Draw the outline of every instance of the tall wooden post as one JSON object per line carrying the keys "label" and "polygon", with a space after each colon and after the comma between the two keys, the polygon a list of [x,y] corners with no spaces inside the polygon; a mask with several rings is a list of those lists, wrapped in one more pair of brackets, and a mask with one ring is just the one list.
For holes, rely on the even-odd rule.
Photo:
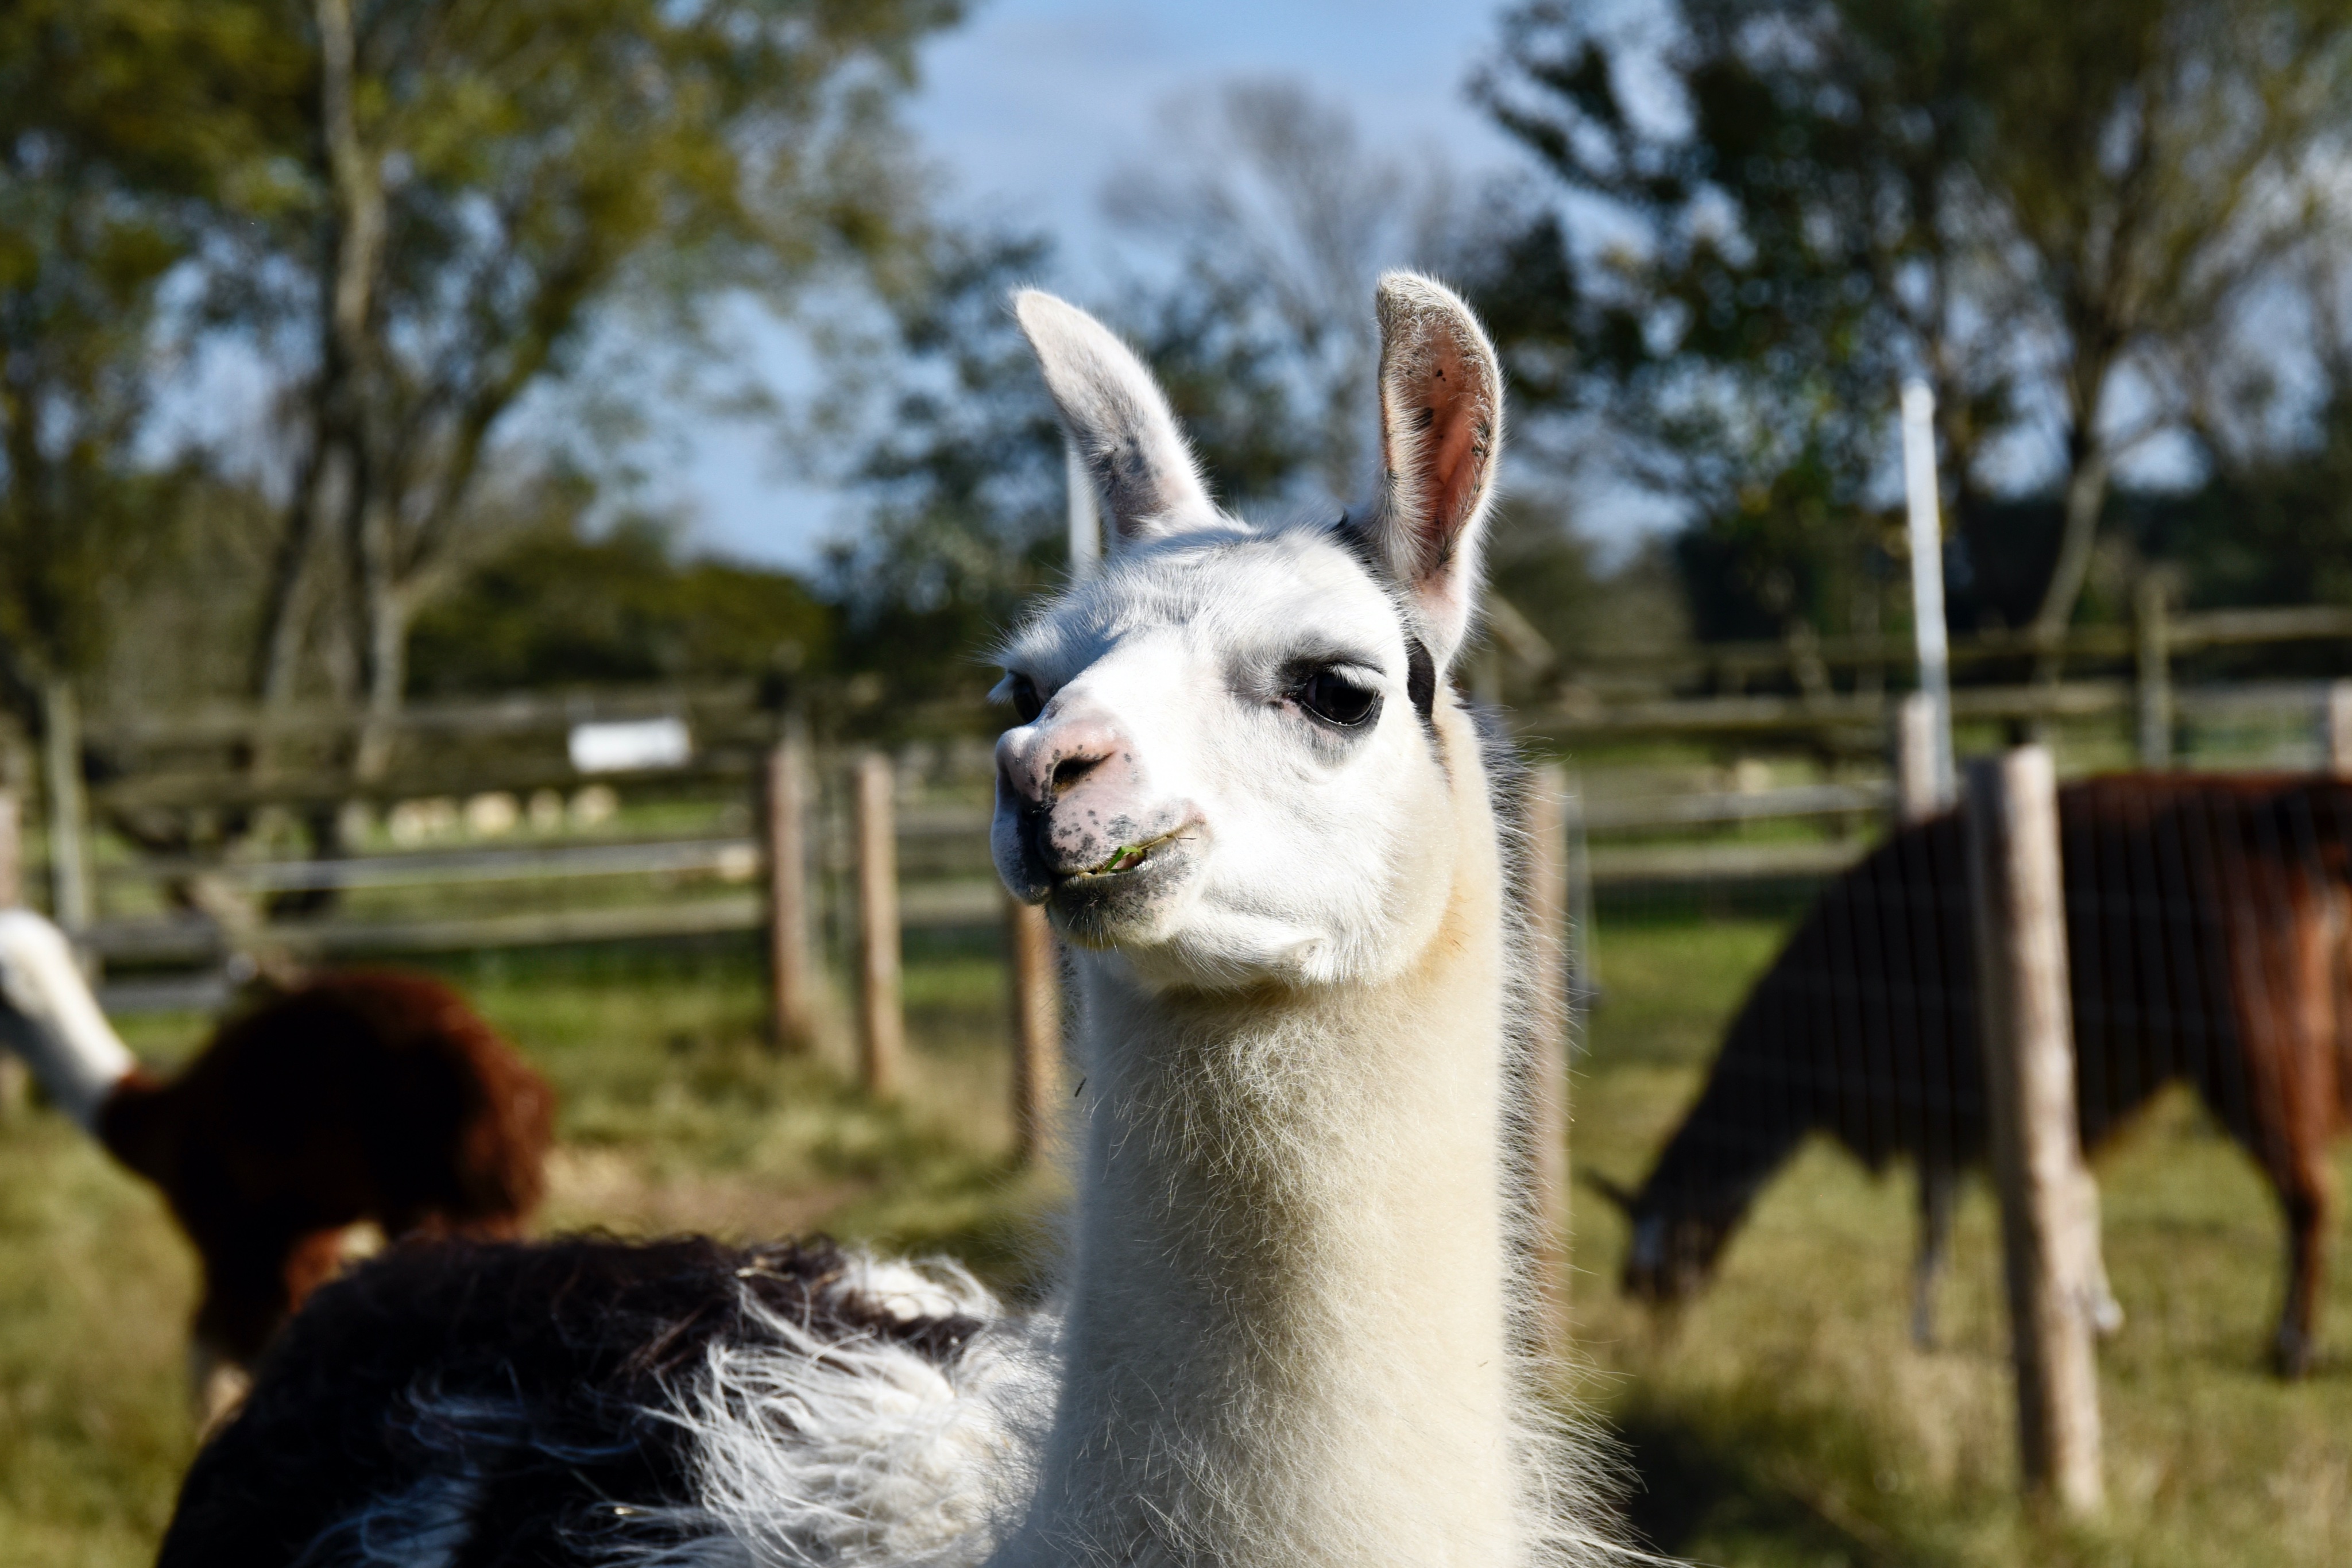
{"label": "tall wooden post", "polygon": [[901,981],[900,929],[896,871],[893,769],[888,757],[870,751],[858,758],[855,771],[859,990],[859,1066],[861,1081],[867,1092],[883,1099],[896,1095],[899,1085],[905,1038]]}
{"label": "tall wooden post", "polygon": [[768,894],[768,957],[772,1043],[780,1051],[805,1052],[813,1043],[814,1026],[814,987],[806,840],[810,794],[806,738],[797,725],[788,723],[783,737],[767,753],[761,771],[761,807],[757,819],[761,826]]}
{"label": "tall wooden post", "polygon": [[2168,585],[2162,574],[2150,572],[2142,575],[2135,591],[2135,620],[2137,671],[2137,749],[2140,765],[2148,769],[2168,769],[2173,762],[2174,708],[2169,670]]}
{"label": "tall wooden post", "polygon": [[80,766],[80,727],[78,703],[71,683],[63,676],[51,676],[45,684],[42,695],[44,781],[47,808],[52,917],[68,932],[79,933],[89,925],[93,915],[87,858],[86,808]]}
{"label": "tall wooden post", "polygon": [[[22,902],[22,835],[18,796],[0,779],[0,910],[18,906]],[[22,1060],[13,1054],[0,1055],[0,1121],[13,1120],[23,1108],[29,1092],[29,1071]]]}
{"label": "tall wooden post", "polygon": [[1942,787],[1938,748],[1941,719],[1933,696],[1922,691],[1905,695],[1895,707],[1891,748],[1895,789],[1895,814],[1897,826],[1908,826],[1933,817],[1951,804]]}
{"label": "tall wooden post", "polygon": [[1042,1162],[1049,1153],[1057,1106],[1062,1038],[1060,986],[1052,933],[1044,909],[1010,897],[1005,898],[1005,928],[1009,960],[1013,1063],[1012,1096],[1015,1164],[1025,1168]]}
{"label": "tall wooden post", "polygon": [[2069,980],[2054,779],[2049,752],[2027,746],[1969,766],[1967,824],[1993,1168],[2000,1202],[2017,1391],[2021,1463],[2026,1490],[2077,1517],[2095,1513],[2104,1506],[2100,1422],[2094,1354],[2093,1189],[2078,1143]]}
{"label": "tall wooden post", "polygon": [[1916,379],[1903,387],[1900,399],[1902,445],[1906,497],[1906,521],[1919,689],[1933,704],[1934,788],[1936,799],[1948,804],[1957,792],[1952,737],[1948,631],[1943,581],[1940,491],[1933,423],[1936,402],[1931,388]]}
{"label": "tall wooden post", "polygon": [[1566,936],[1570,1008],[1569,1046],[1571,1061],[1580,1048],[1578,1021],[1600,997],[1593,883],[1585,805],[1580,777],[1563,772],[1565,789],[1560,799],[1563,821],[1567,908]]}
{"label": "tall wooden post", "polygon": [[2326,769],[2338,779],[2352,778],[2352,680],[2337,680],[2327,687],[2323,738]]}
{"label": "tall wooden post", "polygon": [[1570,1011],[1568,930],[1570,903],[1565,805],[1569,786],[1564,770],[1555,763],[1533,770],[1527,808],[1528,951],[1534,975],[1529,1061],[1533,1172],[1537,1186],[1537,1275],[1543,1294],[1544,1333],[1552,1351],[1564,1353],[1570,1338],[1570,1114],[1569,1061]]}
{"label": "tall wooden post", "polygon": [[15,792],[0,781],[0,908],[15,907],[22,904],[22,835],[19,800]]}

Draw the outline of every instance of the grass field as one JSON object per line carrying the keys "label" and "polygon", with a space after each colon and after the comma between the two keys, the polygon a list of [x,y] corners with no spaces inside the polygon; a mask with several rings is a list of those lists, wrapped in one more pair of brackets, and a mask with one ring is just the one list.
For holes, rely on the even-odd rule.
{"label": "grass field", "polygon": [[[1624,1237],[1613,1213],[1580,1196],[1578,1310],[1589,1373],[1580,1392],[1617,1427],[1640,1477],[1634,1515],[1663,1549],[1725,1565],[2315,1565],[2352,1562],[2352,1315],[2345,1285],[2333,1291],[2326,1333],[2336,1352],[2308,1384],[2282,1388],[2260,1365],[2277,1286],[2279,1233],[2265,1188],[2189,1104],[2168,1101],[2102,1164],[2109,1266],[2131,1321],[2101,1353],[2113,1517],[2102,1530],[2069,1532],[2026,1519],[2011,1500],[2012,1458],[1990,1199],[1970,1192],[1943,1302],[1945,1350],[1912,1351],[1904,1321],[1911,1199],[1907,1174],[1876,1181],[1827,1149],[1808,1150],[1767,1193],[1714,1291],[1667,1328],[1618,1300],[1612,1280]],[[759,1048],[760,988],[746,949],[484,956],[448,969],[558,1085],[563,1099],[549,1227],[767,1235],[809,1228],[965,1255],[1017,1287],[1058,1198],[1052,1180],[1007,1171],[1003,984],[990,938],[912,947],[908,994],[917,1055],[901,1105],[866,1104],[828,1064],[774,1061]],[[0,1129],[0,1564],[81,1568],[148,1562],[190,1447],[181,1361],[190,1266],[155,1201],[46,1111]],[[1779,941],[1780,920],[1650,911],[1603,920],[1605,991],[1578,1083],[1577,1161],[1621,1178],[1637,1176],[1695,1087],[1724,1017]],[[133,1045],[162,1059],[194,1042],[200,1019],[140,1019]]]}

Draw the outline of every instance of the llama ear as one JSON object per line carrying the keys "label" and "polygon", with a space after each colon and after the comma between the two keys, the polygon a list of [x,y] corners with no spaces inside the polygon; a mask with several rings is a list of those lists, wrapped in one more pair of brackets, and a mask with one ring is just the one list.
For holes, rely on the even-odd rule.
{"label": "llama ear", "polygon": [[1422,616],[1430,653],[1439,670],[1446,667],[1467,630],[1478,582],[1483,536],[1502,437],[1501,375],[1495,350],[1469,307],[1445,287],[1415,273],[1392,272],[1381,278],[1376,298],[1381,340],[1379,381],[1383,468],[1381,491],[1362,530],[1397,582],[1410,590]]}
{"label": "llama ear", "polygon": [[1165,533],[1181,516],[1211,510],[1205,487],[1164,395],[1151,373],[1129,348],[1093,316],[1051,295],[1030,288],[1014,296],[1014,313],[1034,350],[1071,442],[1093,479],[1115,549]]}

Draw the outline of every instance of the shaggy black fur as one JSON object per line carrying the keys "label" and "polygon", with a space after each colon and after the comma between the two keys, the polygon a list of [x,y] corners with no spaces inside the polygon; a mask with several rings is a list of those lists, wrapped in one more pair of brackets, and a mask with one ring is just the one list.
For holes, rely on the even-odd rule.
{"label": "shaggy black fur", "polygon": [[635,1245],[589,1237],[533,1245],[435,1241],[399,1246],[318,1292],[266,1357],[247,1405],[198,1457],[185,1481],[158,1568],[354,1564],[402,1540],[423,1559],[459,1568],[515,1568],[587,1563],[621,1531],[639,1548],[655,1542],[639,1511],[689,1502],[692,1479],[685,1435],[657,1413],[714,1343],[773,1344],[775,1335],[751,1312],[754,1302],[828,1341],[887,1337],[940,1363],[953,1359],[982,1324],[961,1317],[904,1321],[837,1288],[847,1260],[828,1241],[737,1249],[698,1238]]}

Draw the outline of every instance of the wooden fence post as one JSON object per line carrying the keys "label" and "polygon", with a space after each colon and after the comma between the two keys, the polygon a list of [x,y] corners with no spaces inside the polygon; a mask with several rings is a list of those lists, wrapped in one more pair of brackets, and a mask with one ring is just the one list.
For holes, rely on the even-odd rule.
{"label": "wooden fence post", "polygon": [[1025,1169],[1046,1159],[1054,1134],[1062,1044],[1060,986],[1053,936],[1045,910],[1006,894],[1005,926],[1009,958],[1013,1061],[1012,1095],[1015,1163]]}
{"label": "wooden fence post", "polygon": [[2323,736],[2327,772],[2337,778],[2352,778],[2352,680],[2339,680],[2330,684],[2327,689]]}
{"label": "wooden fence post", "polygon": [[15,907],[22,904],[22,839],[20,809],[17,795],[0,780],[0,908]]}
{"label": "wooden fence post", "polygon": [[757,817],[761,825],[768,893],[767,930],[772,1044],[779,1051],[805,1052],[811,1048],[814,1034],[814,973],[811,947],[806,832],[809,810],[809,778],[805,737],[789,721],[783,737],[767,754],[761,772],[761,809]]}
{"label": "wooden fence post", "polygon": [[859,981],[859,1069],[862,1084],[869,1093],[884,1099],[898,1092],[904,1045],[900,936],[896,864],[893,767],[887,755],[868,751],[856,759],[855,779]]}
{"label": "wooden fence post", "polygon": [[1600,985],[1597,963],[1597,931],[1587,819],[1580,777],[1564,772],[1565,789],[1561,798],[1564,839],[1569,999],[1570,1008],[1570,1052],[1571,1059],[1580,1047],[1575,1021],[1600,998]]}
{"label": "wooden fence post", "polygon": [[1932,695],[1923,692],[1905,694],[1894,709],[1895,726],[1891,747],[1895,786],[1895,809],[1897,826],[1910,826],[1936,815],[1950,803],[1944,796],[1939,766],[1939,711]]}
{"label": "wooden fence post", "polygon": [[86,841],[87,807],[82,786],[79,706],[71,683],[62,676],[50,676],[42,693],[43,739],[51,887],[51,915],[58,925],[74,934],[89,926],[92,915]]}
{"label": "wooden fence post", "polygon": [[2095,1189],[2082,1158],[2077,1128],[2069,978],[2053,770],[2048,750],[2030,746],[1969,765],[1967,829],[1993,1168],[2000,1202],[2017,1391],[2021,1464],[2028,1495],[2053,1499],[2069,1516],[2093,1515],[2104,1506],[2100,1423],[2093,1341]]}
{"label": "wooden fence post", "polygon": [[1543,1296],[1544,1336],[1554,1354],[1566,1351],[1570,1336],[1570,1104],[1569,1071],[1570,1010],[1568,929],[1570,901],[1566,808],[1568,783],[1564,769],[1555,764],[1537,768],[1530,777],[1527,807],[1528,950],[1534,976],[1529,1062],[1533,1163],[1537,1189],[1537,1275]]}
{"label": "wooden fence post", "polygon": [[[22,904],[22,842],[20,808],[17,794],[6,786],[5,776],[0,776],[0,910]],[[14,1054],[0,1055],[0,1123],[16,1119],[25,1104],[29,1093],[29,1072],[24,1061]]]}
{"label": "wooden fence post", "polygon": [[2172,765],[2174,714],[2169,666],[2168,583],[2161,574],[2152,571],[2141,575],[2134,594],[2137,672],[2137,748],[2140,766],[2151,769],[2165,769]]}

